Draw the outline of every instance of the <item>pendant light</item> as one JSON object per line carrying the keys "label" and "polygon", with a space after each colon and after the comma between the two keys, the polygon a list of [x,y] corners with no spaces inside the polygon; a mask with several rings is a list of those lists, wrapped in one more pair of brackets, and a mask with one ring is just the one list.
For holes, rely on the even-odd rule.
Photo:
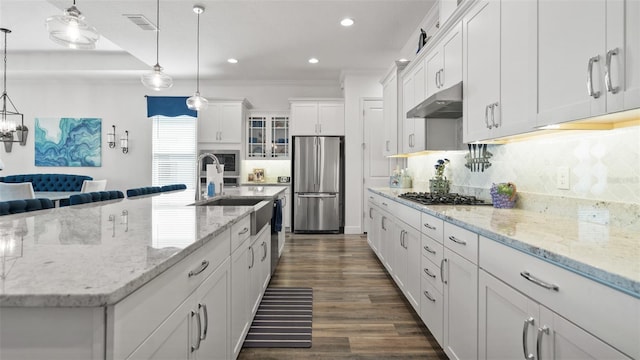
{"label": "pendant light", "polygon": [[84,21],[84,17],[75,5],[75,0],[72,6],[65,11],[64,15],[60,15],[52,16],[46,19],[46,26],[49,33],[49,38],[56,43],[69,48],[78,49],[95,49],[95,44],[100,36],[95,28],[89,25]]}
{"label": "pendant light", "polygon": [[[26,143],[26,138],[29,130],[24,125],[24,117],[22,113],[19,113],[15,106],[9,97],[6,90],[7,54],[7,35],[12,31],[5,28],[0,28],[0,29],[4,34],[4,42],[3,61],[4,65],[3,70],[3,91],[1,96],[2,106],[0,113],[0,141],[4,142],[6,152],[11,152],[13,142],[17,142],[24,146]],[[19,124],[9,117],[15,117],[16,121],[18,116],[20,120]],[[13,109],[7,109],[7,104],[9,104]],[[17,138],[13,136],[17,133]]]}
{"label": "pendant light", "polygon": [[156,63],[153,67],[151,71],[142,75],[141,80],[144,86],[148,88],[157,91],[165,90],[173,86],[172,78],[166,74],[162,72],[163,68],[159,64],[159,35],[160,31],[159,22],[159,0],[157,0],[156,35]]}
{"label": "pendant light", "polygon": [[194,96],[189,97],[186,101],[187,106],[189,109],[198,111],[208,109],[208,100],[200,95],[199,88],[199,58],[200,50],[199,52],[200,44],[200,14],[204,12],[204,7],[200,5],[194,5],[193,10],[197,15],[197,78],[196,76],[197,83],[197,87]]}

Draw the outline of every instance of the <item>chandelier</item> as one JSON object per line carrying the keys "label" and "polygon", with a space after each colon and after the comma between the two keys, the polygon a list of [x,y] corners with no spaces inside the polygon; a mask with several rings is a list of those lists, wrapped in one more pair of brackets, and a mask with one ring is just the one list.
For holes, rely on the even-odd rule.
{"label": "chandelier", "polygon": [[[4,34],[4,42],[3,61],[4,65],[3,70],[3,90],[1,98],[2,104],[2,108],[0,114],[0,141],[4,142],[6,152],[11,152],[12,146],[14,142],[18,142],[21,145],[25,146],[28,133],[28,129],[24,124],[23,114],[18,111],[8,95],[6,90],[7,84],[6,80],[7,64],[7,35],[12,31],[5,28],[0,28],[0,29]],[[11,105],[8,110],[7,105]]]}

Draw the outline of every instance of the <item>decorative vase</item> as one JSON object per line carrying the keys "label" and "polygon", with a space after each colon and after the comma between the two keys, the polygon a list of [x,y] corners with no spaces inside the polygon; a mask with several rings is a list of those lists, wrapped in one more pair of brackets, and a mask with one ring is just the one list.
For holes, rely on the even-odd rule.
{"label": "decorative vase", "polygon": [[450,187],[450,181],[446,179],[430,179],[429,181],[429,185],[430,193],[441,194],[445,194],[449,193]]}

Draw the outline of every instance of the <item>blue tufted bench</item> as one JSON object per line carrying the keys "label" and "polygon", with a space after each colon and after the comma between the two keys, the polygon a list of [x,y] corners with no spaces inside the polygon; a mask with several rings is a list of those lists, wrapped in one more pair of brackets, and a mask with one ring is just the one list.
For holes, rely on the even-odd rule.
{"label": "blue tufted bench", "polygon": [[81,191],[83,180],[93,180],[92,177],[82,175],[60,174],[23,174],[19,175],[9,175],[4,177],[0,177],[0,182],[11,183],[31,182],[35,192],[45,191],[68,192]]}
{"label": "blue tufted bench", "polygon": [[102,201],[120,199],[124,198],[124,192],[117,190],[112,190],[110,191],[106,191],[94,192],[78,194],[71,195],[67,201],[63,202],[61,201],[60,205],[61,207],[65,206],[83,204]]}
{"label": "blue tufted bench", "polygon": [[165,185],[161,187],[161,192],[171,191],[178,190],[182,190],[186,189],[186,185],[184,184],[171,184],[169,185]]}
{"label": "blue tufted bench", "polygon": [[161,187],[157,186],[152,186],[150,187],[145,187],[128,189],[127,192],[127,197],[133,197],[137,196],[153,194],[162,192]]}
{"label": "blue tufted bench", "polygon": [[46,209],[50,209],[54,207],[53,203],[50,199],[42,198],[38,198],[36,199],[12,200],[8,201],[4,201],[0,202],[0,216],[27,212]]}

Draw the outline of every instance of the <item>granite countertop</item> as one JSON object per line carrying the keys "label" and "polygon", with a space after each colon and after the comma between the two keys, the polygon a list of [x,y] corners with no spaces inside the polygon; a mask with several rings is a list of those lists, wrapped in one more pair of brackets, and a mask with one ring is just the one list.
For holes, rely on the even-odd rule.
{"label": "granite countertop", "polygon": [[[214,238],[253,210],[252,206],[193,206],[195,192],[186,190],[89,204],[65,207],[0,217],[1,254],[0,306],[43,307],[89,307],[113,305],[196,250],[209,241],[229,241]],[[225,189],[223,197],[274,198],[287,187],[240,187]]]}
{"label": "granite countertop", "polygon": [[638,233],[626,227],[603,224],[586,216],[562,217],[519,209],[498,209],[488,206],[435,205],[427,206],[397,197],[408,189],[369,189],[375,193],[462,227],[486,237],[535,256],[590,278],[640,299],[640,248],[638,244]]}

